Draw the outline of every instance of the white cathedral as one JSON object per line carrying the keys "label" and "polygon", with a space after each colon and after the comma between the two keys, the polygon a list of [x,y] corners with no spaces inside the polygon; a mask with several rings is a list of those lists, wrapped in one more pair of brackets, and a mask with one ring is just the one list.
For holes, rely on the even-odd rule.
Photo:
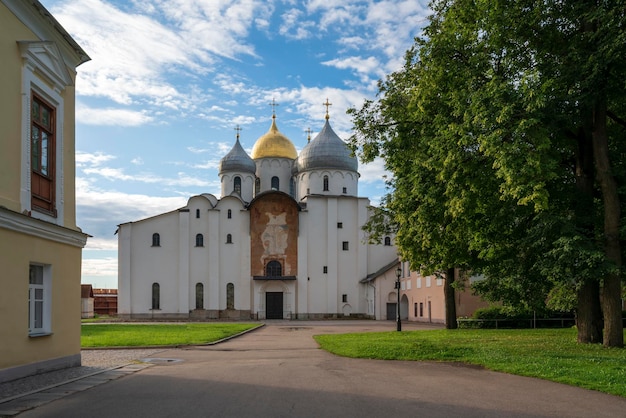
{"label": "white cathedral", "polygon": [[375,297],[370,290],[372,277],[397,263],[397,250],[391,237],[376,245],[368,243],[362,227],[372,214],[369,199],[358,196],[358,163],[347,146],[331,128],[327,110],[324,128],[298,154],[292,141],[278,130],[274,113],[269,131],[257,140],[249,157],[239,142],[239,133],[233,148],[220,160],[221,199],[207,193],[191,197],[185,207],[142,220],[120,224],[118,228],[118,315],[123,318],[262,319],[305,319],[351,317],[376,318]]}

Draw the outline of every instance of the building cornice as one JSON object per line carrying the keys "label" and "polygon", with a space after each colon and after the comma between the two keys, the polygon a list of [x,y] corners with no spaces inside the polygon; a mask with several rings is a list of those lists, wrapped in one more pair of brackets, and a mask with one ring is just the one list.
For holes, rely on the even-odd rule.
{"label": "building cornice", "polygon": [[85,246],[89,235],[79,231],[60,226],[35,218],[15,212],[4,207],[0,207],[0,228],[5,229],[40,238],[81,248]]}
{"label": "building cornice", "polygon": [[71,63],[72,69],[92,59],[87,54],[51,14],[39,1],[35,0],[28,1],[20,0],[0,0],[11,11],[41,40],[49,41],[53,40],[58,43],[58,46],[66,52],[65,57],[68,58],[72,55]]}

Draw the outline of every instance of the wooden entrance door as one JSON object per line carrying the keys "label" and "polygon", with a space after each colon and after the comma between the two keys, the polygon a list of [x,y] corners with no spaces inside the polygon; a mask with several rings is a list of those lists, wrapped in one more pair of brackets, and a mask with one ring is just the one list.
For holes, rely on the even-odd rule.
{"label": "wooden entrance door", "polygon": [[387,320],[394,320],[394,322],[397,318],[397,303],[387,303],[386,308],[387,306]]}
{"label": "wooden entrance door", "polygon": [[283,292],[266,292],[266,319],[283,319]]}

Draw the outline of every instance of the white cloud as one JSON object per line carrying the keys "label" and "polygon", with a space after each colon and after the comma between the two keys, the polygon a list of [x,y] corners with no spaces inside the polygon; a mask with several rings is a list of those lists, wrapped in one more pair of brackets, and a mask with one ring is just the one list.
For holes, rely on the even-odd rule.
{"label": "white cloud", "polygon": [[380,79],[385,77],[385,73],[378,59],[372,56],[366,58],[355,56],[344,58],[339,58],[322,62],[323,65],[332,66],[339,69],[350,69],[361,77],[361,83],[366,84],[371,78],[369,76],[373,74]]}
{"label": "white cloud", "polygon": [[95,230],[86,230],[85,232],[92,235],[97,239],[112,237],[115,230],[115,225],[126,222],[141,219],[177,209],[184,206],[188,202],[186,198],[181,196],[167,197],[158,197],[135,193],[128,193],[96,187],[87,179],[77,176],[76,183],[76,195],[78,224],[84,226],[88,225]]}
{"label": "white cloud", "polygon": [[191,146],[190,146],[186,148],[188,149],[187,150],[195,154],[200,154],[210,152],[213,150],[210,148],[199,148]]}
{"label": "white cloud", "polygon": [[224,155],[230,151],[234,143],[234,140],[233,143],[221,142],[212,142],[208,144],[210,146],[207,148],[200,148],[192,146],[187,147],[187,150],[195,154],[214,153],[220,157]]}
{"label": "white cloud", "polygon": [[75,154],[75,159],[77,167],[92,166],[100,166],[102,163],[110,161],[116,158],[115,156],[103,153],[104,152],[89,153],[78,151]]}
{"label": "white cloud", "polygon": [[236,124],[237,125],[247,125],[252,124],[258,122],[257,118],[252,116],[247,116],[239,115],[241,116],[237,116],[232,119],[232,123]]}
{"label": "white cloud", "polygon": [[360,183],[370,183],[379,182],[385,178],[390,176],[390,173],[386,171],[384,166],[384,162],[381,158],[377,158],[370,163],[366,164],[359,164],[359,172],[361,176],[359,180]]}
{"label": "white cloud", "polygon": [[178,172],[177,177],[173,178],[162,177],[151,173],[147,173],[127,174],[123,168],[101,167],[92,167],[81,170],[84,174],[101,176],[111,181],[129,181],[150,184],[158,184],[164,186],[189,187],[193,186],[198,187],[208,186],[210,182],[189,175],[183,172]]}
{"label": "white cloud", "polygon": [[99,258],[88,258],[83,260],[82,267],[82,276],[100,277],[104,277],[117,276],[118,271],[117,270],[118,266],[117,259],[118,258],[110,257],[98,259]]}
{"label": "white cloud", "polygon": [[154,1],[149,5],[144,2],[134,2],[135,10],[131,7],[119,8],[104,0],[66,0],[51,9],[55,16],[93,59],[79,68],[80,78],[77,88],[77,95],[106,97],[120,104],[132,104],[143,98],[154,104],[174,108],[189,106],[188,102],[195,99],[188,94],[182,93],[166,75],[173,74],[205,75],[211,71],[217,57],[235,59],[240,55],[255,56],[254,47],[245,40],[251,27],[260,19],[269,19],[273,7],[262,1],[245,0],[225,2],[203,2],[183,0]]}
{"label": "white cloud", "polygon": [[146,111],[136,111],[125,109],[112,109],[114,108],[102,109],[90,108],[83,105],[78,105],[76,111],[76,122],[87,125],[116,126],[138,126],[153,122],[154,118],[148,115]]}
{"label": "white cloud", "polygon": [[201,169],[214,170],[218,169],[220,161],[219,159],[214,159],[212,160],[207,160],[203,162],[194,164],[193,163],[192,168]]}
{"label": "white cloud", "polygon": [[303,11],[293,8],[281,14],[282,22],[279,29],[279,34],[290,39],[300,40],[309,38],[313,35],[313,31],[316,30],[314,21],[307,21],[302,19],[304,15]]}

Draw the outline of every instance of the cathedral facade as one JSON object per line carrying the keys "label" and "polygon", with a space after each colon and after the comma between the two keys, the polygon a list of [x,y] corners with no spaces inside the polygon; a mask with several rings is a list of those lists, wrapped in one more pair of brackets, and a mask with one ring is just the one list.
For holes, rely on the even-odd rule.
{"label": "cathedral facade", "polygon": [[358,196],[358,162],[331,127],[328,116],[321,131],[298,153],[293,143],[278,130],[274,113],[269,131],[257,140],[249,156],[242,147],[238,136],[233,148],[220,162],[221,199],[207,193],[191,197],[185,207],[142,220],[119,225],[118,315],[123,318],[272,319],[304,319],[350,317],[376,317],[376,309],[369,285],[362,280],[397,259],[397,250],[390,236],[378,244],[369,244],[362,228],[371,215],[369,199]]}

